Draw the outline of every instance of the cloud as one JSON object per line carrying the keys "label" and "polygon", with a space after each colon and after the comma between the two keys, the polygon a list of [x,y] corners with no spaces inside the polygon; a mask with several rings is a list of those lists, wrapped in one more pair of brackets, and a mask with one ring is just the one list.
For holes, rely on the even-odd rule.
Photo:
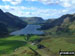
{"label": "cloud", "polygon": [[27,16],[32,15],[32,13],[28,11],[33,11],[38,10],[38,9],[34,7],[30,7],[20,6],[16,6],[4,5],[0,5],[0,9],[1,9],[5,12],[9,12],[15,15],[20,16]]}
{"label": "cloud", "polygon": [[37,1],[39,0],[37,0],[24,0],[27,1],[34,1],[32,2]]}
{"label": "cloud", "polygon": [[28,1],[33,1],[31,2],[37,1],[42,3],[45,4],[49,5],[50,4],[58,4],[58,1],[50,0],[25,0]]}
{"label": "cloud", "polygon": [[65,14],[72,13],[74,13],[75,11],[75,7],[73,6],[69,8],[70,7],[63,9],[56,9],[44,8],[45,9],[42,8],[32,7],[18,6],[4,5],[0,5],[0,8],[5,12],[9,12],[15,15],[19,16],[28,17],[32,17],[36,16],[39,17],[37,16],[48,19],[49,18],[57,18]]}
{"label": "cloud", "polygon": [[[24,0],[25,1],[30,1],[34,2],[35,1],[40,2],[46,5],[61,5],[63,7],[70,7],[74,5],[75,5],[75,0]],[[5,0],[1,0],[4,2],[8,2],[14,5],[20,4],[23,0]]]}
{"label": "cloud", "polygon": [[[60,3],[58,3],[64,7],[70,7],[74,4],[72,2],[73,0],[60,0]],[[75,1],[74,1],[74,2],[75,2]]]}
{"label": "cloud", "polygon": [[5,10],[10,9],[10,6],[8,5],[2,6],[4,5],[0,5],[1,10],[2,9],[7,9]]}
{"label": "cloud", "polygon": [[42,3],[46,5],[57,5],[55,4],[60,5],[64,7],[70,7],[74,5],[75,5],[75,0],[25,0],[28,1],[33,1],[31,2],[37,1]]}
{"label": "cloud", "polygon": [[4,2],[8,2],[12,4],[12,5],[16,5],[21,3],[23,0],[1,0]]}

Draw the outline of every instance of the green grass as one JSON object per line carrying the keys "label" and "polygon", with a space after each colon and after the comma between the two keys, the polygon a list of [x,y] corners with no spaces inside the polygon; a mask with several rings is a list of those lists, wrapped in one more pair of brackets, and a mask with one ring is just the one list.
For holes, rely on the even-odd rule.
{"label": "green grass", "polygon": [[[12,53],[17,49],[21,47],[26,47],[24,48],[29,47],[30,47],[34,49],[34,50],[38,48],[37,47],[36,45],[30,45],[32,44],[31,41],[36,41],[34,40],[38,39],[38,36],[31,36],[29,40],[29,43],[26,42],[25,39],[26,36],[11,36],[4,38],[0,38],[0,56],[6,54],[11,54]],[[30,54],[26,55],[28,54],[24,54],[27,56],[29,55],[30,56]],[[17,51],[19,52],[19,50]],[[19,54],[19,55],[20,55],[21,54]],[[17,55],[16,54],[16,56],[17,56]],[[22,54],[22,56],[23,56],[23,55]]]}
{"label": "green grass", "polygon": [[15,50],[15,49],[20,47],[21,46],[25,46],[26,44],[25,39],[24,41],[24,36],[14,36],[6,38],[1,38],[0,41],[0,54],[4,54],[9,53]]}
{"label": "green grass", "polygon": [[57,38],[53,38],[47,39],[42,41],[41,44],[42,44],[48,48],[49,48],[49,50],[55,54],[59,54],[58,53],[60,49],[64,51],[75,51],[75,37],[68,37],[70,38],[66,37],[55,37]]}
{"label": "green grass", "polygon": [[40,37],[35,35],[31,37],[30,37],[29,41],[35,41],[40,39]]}
{"label": "green grass", "polygon": [[[44,39],[39,43],[45,46],[46,47],[48,48],[42,49],[37,49],[37,46],[35,45],[30,45],[32,44],[31,41],[34,41],[40,39],[40,36],[31,36],[28,43],[26,43],[25,38],[27,36],[10,36],[6,38],[0,38],[0,56],[4,56],[2,55],[7,56],[29,56],[34,55],[34,52],[27,47],[30,47],[36,51],[43,56],[47,56],[45,55],[50,56],[55,56],[53,55],[58,56],[58,53],[60,49],[64,51],[75,51],[75,37],[73,36],[68,36],[70,37],[66,36],[67,37],[63,36],[59,36],[61,37],[57,36],[55,37],[54,35],[53,37],[49,35],[48,37],[44,36],[43,37],[47,39]],[[24,52],[26,49],[26,53]],[[18,49],[17,50],[17,51],[14,50]],[[50,50],[47,50],[48,49]]]}
{"label": "green grass", "polygon": [[0,40],[17,40],[26,41],[24,40],[25,36],[8,36],[10,37],[2,38]]}

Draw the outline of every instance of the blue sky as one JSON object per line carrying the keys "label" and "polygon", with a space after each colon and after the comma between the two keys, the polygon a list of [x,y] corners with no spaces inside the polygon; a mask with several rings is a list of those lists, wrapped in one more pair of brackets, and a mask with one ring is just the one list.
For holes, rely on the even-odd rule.
{"label": "blue sky", "polygon": [[20,17],[41,17],[45,19],[53,18],[57,18],[65,14],[71,14],[75,13],[75,0],[0,0],[0,9],[1,9],[5,12],[9,12]]}

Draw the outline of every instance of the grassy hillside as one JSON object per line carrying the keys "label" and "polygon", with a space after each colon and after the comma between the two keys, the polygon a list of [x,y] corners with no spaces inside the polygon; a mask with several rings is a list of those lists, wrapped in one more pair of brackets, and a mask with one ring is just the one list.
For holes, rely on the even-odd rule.
{"label": "grassy hillside", "polygon": [[24,38],[25,37],[20,36],[22,37],[18,36],[12,36],[14,37],[2,38],[0,40],[0,54],[9,53],[13,51],[17,48],[21,46],[24,46],[26,44]]}
{"label": "grassy hillside", "polygon": [[[42,56],[59,56],[58,52],[59,52],[60,49],[66,51],[75,51],[75,43],[74,45],[75,41],[75,36],[74,35],[70,36],[57,36],[51,35],[47,35],[45,36],[32,36],[29,41],[28,44],[27,44],[25,40],[25,36],[10,36],[7,38],[0,38],[0,56],[36,56],[34,51],[33,51],[28,47],[30,47]],[[41,42],[34,45],[32,45],[32,42],[30,41],[38,39],[40,37],[44,38],[43,39]],[[37,44],[41,44],[41,45],[45,46],[45,48],[39,49],[37,45]]]}
{"label": "grassy hillside", "polygon": [[[16,55],[25,55],[25,53],[24,54],[19,54],[22,53],[24,50],[27,50],[27,53],[30,53],[30,54],[26,54],[26,55],[30,55],[30,54],[32,55],[33,54],[32,52],[34,51],[31,50],[31,51],[29,51],[30,49],[28,47],[31,47],[31,48],[36,49],[37,48],[36,45],[31,45],[30,42],[29,42],[28,43],[25,41],[25,38],[26,36],[10,36],[5,38],[0,38],[0,56],[3,56],[4,55],[5,56],[11,55],[12,56],[12,55],[15,55],[13,53],[16,53]],[[34,36],[31,38],[29,39],[29,41],[33,41],[37,39],[37,36]],[[16,52],[14,51],[17,50]],[[21,52],[20,52],[21,49]],[[23,48],[25,48],[23,49]],[[18,54],[17,53],[18,53]],[[35,54],[35,53],[34,54]]]}
{"label": "grassy hillside", "polygon": [[74,42],[75,44],[75,36],[71,37],[60,37],[56,36],[58,37],[52,38],[52,37],[49,39],[44,40],[40,43],[46,46],[48,48],[55,53],[59,51],[60,49],[69,51],[73,51],[74,50],[75,52],[75,47],[74,49],[75,45]]}

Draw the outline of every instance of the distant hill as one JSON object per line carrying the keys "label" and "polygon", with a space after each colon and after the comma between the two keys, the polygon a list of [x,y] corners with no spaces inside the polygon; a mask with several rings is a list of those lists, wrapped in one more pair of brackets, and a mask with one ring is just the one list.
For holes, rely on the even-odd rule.
{"label": "distant hill", "polygon": [[44,19],[43,19],[40,17],[19,17],[24,21],[25,21],[29,24],[41,24],[45,22]]}
{"label": "distant hill", "polygon": [[[15,16],[10,13],[6,12],[5,14],[0,8],[0,22],[1,26],[0,24],[0,30],[3,30],[5,27],[7,30],[6,31],[10,32],[23,28],[28,24],[20,19],[18,18],[20,17]],[[5,31],[1,31],[3,32]]]}
{"label": "distant hill", "polygon": [[51,19],[49,23],[48,22],[43,25],[41,29],[45,30],[49,30],[48,29],[52,32],[54,31],[55,32],[65,32],[63,33],[69,32],[73,32],[71,31],[75,32],[75,14],[68,14],[64,15],[59,18],[52,21]]}
{"label": "distant hill", "polygon": [[43,30],[49,29],[53,26],[52,23],[53,22],[57,20],[58,19],[47,19],[49,20],[45,20],[45,22],[41,28]]}

